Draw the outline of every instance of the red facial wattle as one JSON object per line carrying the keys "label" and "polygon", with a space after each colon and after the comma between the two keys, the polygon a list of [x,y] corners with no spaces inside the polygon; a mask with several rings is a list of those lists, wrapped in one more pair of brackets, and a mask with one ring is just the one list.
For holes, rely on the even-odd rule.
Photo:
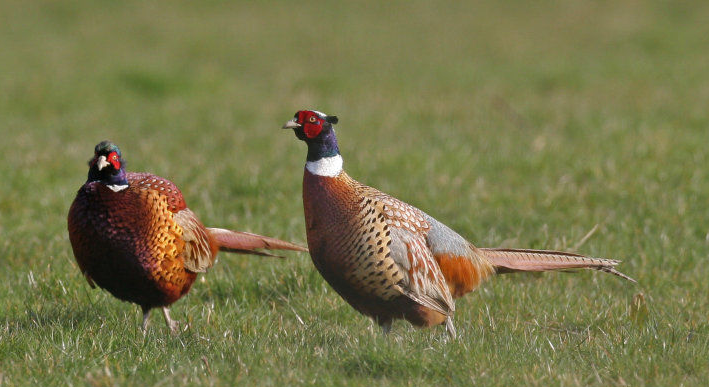
{"label": "red facial wattle", "polygon": [[111,152],[107,157],[107,161],[113,166],[115,170],[119,170],[120,168],[120,159],[117,153],[118,152]]}
{"label": "red facial wattle", "polygon": [[298,121],[303,126],[303,130],[305,134],[308,138],[314,138],[319,135],[323,128],[324,120],[320,116],[313,112],[309,111],[300,111],[299,114]]}
{"label": "red facial wattle", "polygon": [[306,123],[304,126],[304,132],[308,138],[314,138],[318,136],[322,130],[322,124],[317,124]]}

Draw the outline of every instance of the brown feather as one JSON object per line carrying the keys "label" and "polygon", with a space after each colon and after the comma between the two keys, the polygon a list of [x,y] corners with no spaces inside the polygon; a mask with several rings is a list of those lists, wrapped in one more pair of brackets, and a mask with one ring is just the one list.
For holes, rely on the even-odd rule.
{"label": "brown feather", "polygon": [[289,250],[307,252],[307,248],[285,241],[252,233],[235,231],[218,228],[207,228],[207,231],[218,247],[220,251],[265,256],[284,258],[281,256],[257,250],[255,249],[272,249]]}
{"label": "brown feather", "polygon": [[481,248],[479,250],[483,252],[485,256],[496,268],[498,273],[546,271],[578,269],[593,269],[612,274],[633,282],[637,282],[634,279],[618,271],[613,267],[621,262],[617,260],[589,257],[577,254],[564,252],[543,250],[515,249]]}
{"label": "brown feather", "polygon": [[185,246],[182,254],[185,268],[193,272],[206,272],[207,269],[212,267],[216,260],[216,255],[219,249],[216,242],[210,236],[209,232],[190,209],[186,208],[175,213],[173,217],[175,221],[182,229],[183,233],[182,238],[185,242]]}

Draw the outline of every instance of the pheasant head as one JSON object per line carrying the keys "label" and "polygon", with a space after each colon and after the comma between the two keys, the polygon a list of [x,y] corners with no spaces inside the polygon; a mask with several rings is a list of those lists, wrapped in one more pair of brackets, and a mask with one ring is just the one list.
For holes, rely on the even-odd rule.
{"label": "pheasant head", "polygon": [[295,113],[294,118],[286,123],[282,129],[292,129],[297,138],[305,142],[308,146],[308,150],[306,168],[313,174],[324,176],[336,176],[342,169],[342,161],[333,125],[337,124],[338,120],[337,116],[331,116],[315,110],[302,110]]}
{"label": "pheasant head", "polygon": [[313,110],[302,110],[295,113],[294,118],[286,123],[282,129],[292,129],[298,139],[305,141],[308,145],[308,161],[315,161],[324,157],[331,157],[339,154],[339,150],[333,126],[339,119],[335,116],[329,116],[321,112]]}
{"label": "pheasant head", "polygon": [[127,187],[128,183],[124,166],[125,162],[122,157],[120,149],[116,145],[109,141],[103,141],[96,145],[93,158],[89,162],[88,182],[98,181],[106,185],[115,190],[115,188],[123,188]]}

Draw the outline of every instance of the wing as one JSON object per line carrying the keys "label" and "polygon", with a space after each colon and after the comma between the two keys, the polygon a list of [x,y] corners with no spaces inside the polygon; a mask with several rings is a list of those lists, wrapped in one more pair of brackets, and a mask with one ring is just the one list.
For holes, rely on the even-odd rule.
{"label": "wing", "polygon": [[[453,298],[457,298],[477,288],[481,282],[495,272],[494,267],[477,248],[454,231],[421,210],[377,190],[374,196],[380,202],[388,224],[395,230],[406,247],[407,254],[418,252],[406,260],[402,259],[396,260],[403,266],[409,261],[418,263],[418,274],[414,271],[410,272],[410,277],[423,282],[427,288],[420,293],[428,294],[453,310]],[[413,282],[410,286],[414,292],[421,286]],[[399,257],[405,255],[400,252]]]}
{"label": "wing", "polygon": [[390,258],[400,271],[404,274],[400,286],[404,294],[418,303],[446,315],[451,315],[455,309],[454,302],[444,276],[426,240],[426,236],[431,227],[424,213],[416,208],[388,195],[368,187],[368,192],[364,195],[370,200],[375,212],[381,215],[381,219],[391,239],[390,248]]}
{"label": "wing", "polygon": [[193,272],[206,272],[207,269],[213,266],[218,248],[208,234],[207,230],[188,207],[174,214],[174,220],[183,229],[183,238],[185,245],[182,255],[184,260],[185,268]]}
{"label": "wing", "polygon": [[168,210],[173,214],[173,220],[182,230],[182,238],[185,243],[182,253],[185,268],[193,272],[204,272],[213,265],[216,257],[217,247],[208,234],[207,230],[192,211],[187,207],[182,194],[178,187],[171,181],[149,173],[128,173],[127,177],[131,185],[137,189],[152,191],[167,199]]}

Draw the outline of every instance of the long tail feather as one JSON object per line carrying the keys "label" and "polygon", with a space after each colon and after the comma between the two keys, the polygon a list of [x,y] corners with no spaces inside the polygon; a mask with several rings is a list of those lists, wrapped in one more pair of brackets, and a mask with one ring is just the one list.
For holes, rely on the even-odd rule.
{"label": "long tail feather", "polygon": [[479,249],[484,253],[486,258],[495,266],[498,273],[506,273],[522,271],[540,271],[567,270],[583,268],[598,270],[615,275],[635,283],[634,279],[618,271],[613,267],[621,262],[617,260],[587,257],[582,255],[564,252],[540,250],[510,249],[486,248]]}
{"label": "long tail feather", "polygon": [[265,256],[278,257],[283,258],[282,256],[263,251],[255,250],[258,249],[287,250],[308,252],[307,248],[285,241],[252,233],[235,231],[218,228],[206,228],[219,247],[219,251]]}

